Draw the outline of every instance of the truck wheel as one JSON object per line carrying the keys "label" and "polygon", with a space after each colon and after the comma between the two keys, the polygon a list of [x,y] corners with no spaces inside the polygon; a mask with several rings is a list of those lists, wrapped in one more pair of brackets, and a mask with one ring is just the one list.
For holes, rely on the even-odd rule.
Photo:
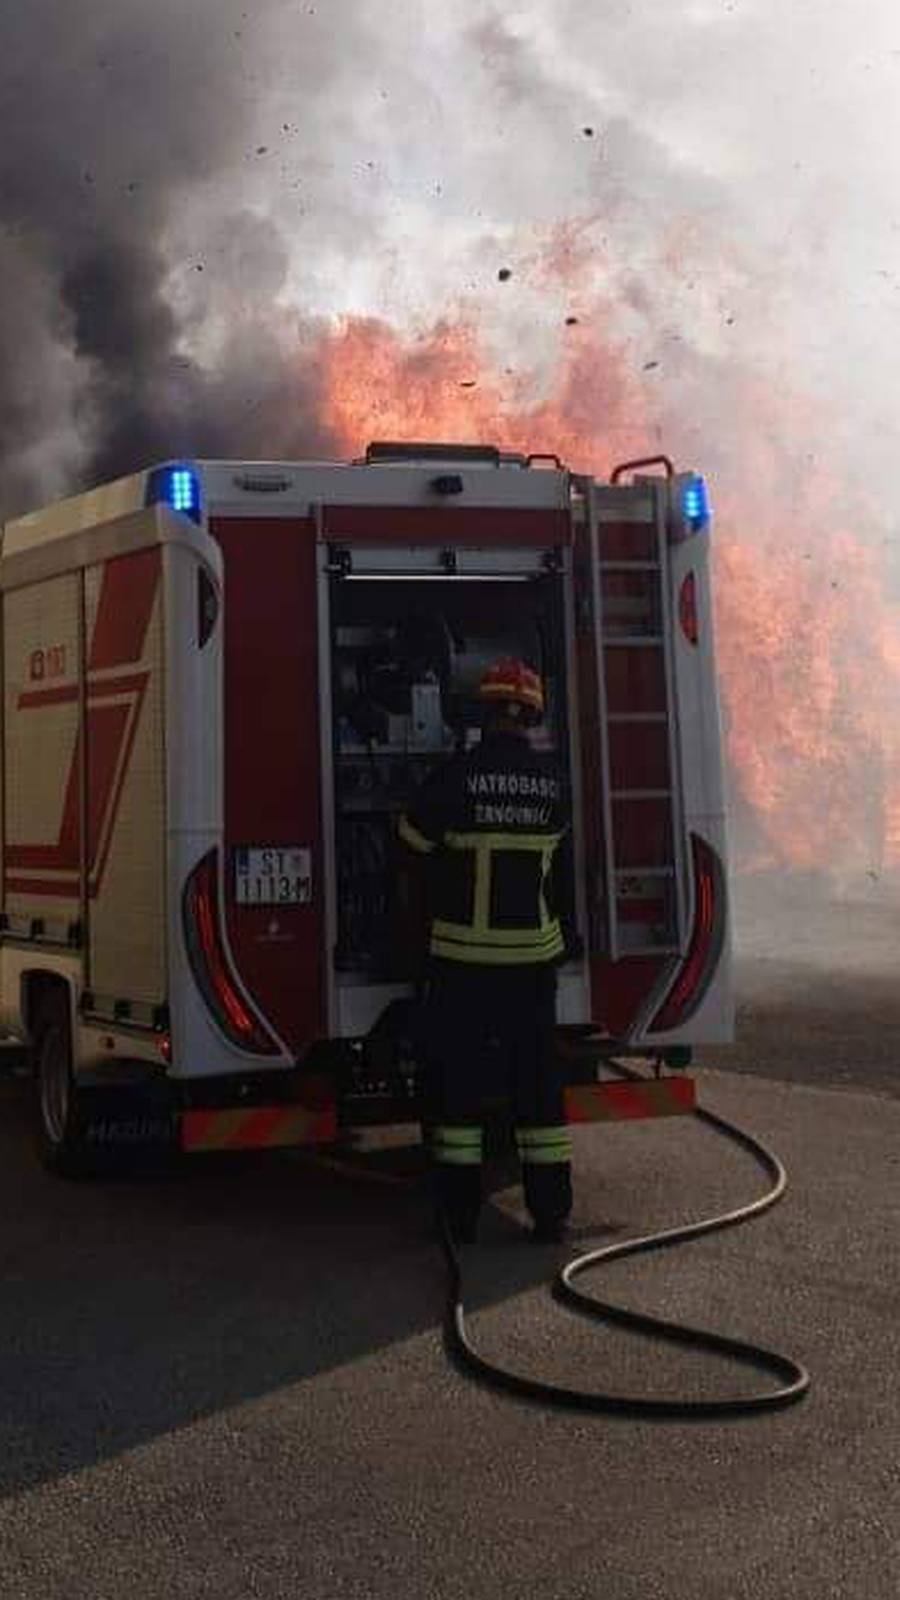
{"label": "truck wheel", "polygon": [[44,1168],[56,1174],[73,1177],[83,1175],[88,1171],[79,1093],[73,1077],[71,1054],[71,1030],[67,997],[60,991],[45,996],[40,1002],[35,1024],[33,1051],[33,1092],[38,1153]]}

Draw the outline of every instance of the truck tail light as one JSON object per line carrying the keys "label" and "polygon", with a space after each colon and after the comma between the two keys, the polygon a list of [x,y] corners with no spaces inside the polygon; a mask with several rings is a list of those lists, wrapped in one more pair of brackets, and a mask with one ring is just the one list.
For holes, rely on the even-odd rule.
{"label": "truck tail light", "polygon": [[698,645],[699,627],[697,605],[696,580],[694,572],[689,572],[683,581],[679,593],[678,610],[680,626],[685,637],[692,645]]}
{"label": "truck tail light", "polygon": [[718,854],[703,840],[693,833],[691,839],[694,877],[695,903],[694,923],[689,948],[673,984],[648,1031],[654,1033],[669,1031],[683,1024],[698,1008],[718,962],[723,940],[725,921],[725,875]]}
{"label": "truck tail light", "polygon": [[229,962],[222,935],[218,883],[218,852],[213,848],[195,867],[185,886],[183,902],[183,920],[187,950],[194,978],[215,1021],[230,1042],[248,1052],[269,1056],[281,1053],[277,1042],[248,1005],[238,987]]}

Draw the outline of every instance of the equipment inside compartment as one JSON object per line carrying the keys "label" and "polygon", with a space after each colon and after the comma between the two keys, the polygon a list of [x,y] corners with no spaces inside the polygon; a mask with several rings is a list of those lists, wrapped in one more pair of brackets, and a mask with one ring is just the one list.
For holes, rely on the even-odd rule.
{"label": "equipment inside compartment", "polygon": [[535,578],[485,581],[335,579],[331,590],[332,698],[338,921],[335,967],[345,981],[402,982],[407,976],[395,889],[398,873],[397,820],[433,766],[480,740],[480,710],[476,690],[489,665],[502,656],[525,660],[544,680],[546,714],[530,737],[535,748],[552,752],[564,767],[566,756],[564,635],[559,580],[549,573]]}

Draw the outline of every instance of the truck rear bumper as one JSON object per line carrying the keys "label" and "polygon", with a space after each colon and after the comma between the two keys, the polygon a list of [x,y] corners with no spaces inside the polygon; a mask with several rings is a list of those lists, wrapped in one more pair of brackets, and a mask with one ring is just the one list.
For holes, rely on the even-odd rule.
{"label": "truck rear bumper", "polygon": [[[286,1074],[276,1087],[269,1076],[174,1085],[163,1080],[123,1075],[117,1083],[93,1081],[81,1089],[81,1112],[87,1144],[112,1151],[126,1146],[175,1150],[188,1154],[323,1146],[371,1126],[422,1123],[422,1107],[414,1080],[400,1076],[371,1081],[366,1073],[299,1073]],[[696,1103],[694,1079],[680,1073],[652,1077],[635,1071],[614,1080],[597,1076],[596,1063],[570,1061],[564,1112],[569,1123],[630,1120],[690,1114]]]}

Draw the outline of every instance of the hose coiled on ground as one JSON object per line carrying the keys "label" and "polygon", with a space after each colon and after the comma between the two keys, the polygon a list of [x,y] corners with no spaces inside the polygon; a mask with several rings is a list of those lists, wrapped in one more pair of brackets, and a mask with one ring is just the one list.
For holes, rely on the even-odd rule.
{"label": "hose coiled on ground", "polygon": [[[721,1215],[598,1248],[572,1259],[560,1269],[551,1287],[554,1297],[581,1314],[599,1321],[612,1322],[668,1341],[713,1351],[774,1374],[779,1386],[752,1395],[707,1399],[662,1398],[578,1390],[515,1373],[487,1360],[474,1348],[467,1333],[459,1255],[444,1225],[439,1233],[449,1273],[444,1332],[446,1350],[455,1364],[486,1383],[523,1398],[569,1409],[634,1417],[691,1420],[734,1417],[779,1409],[799,1401],[807,1393],[811,1379],[806,1369],[791,1358],[755,1344],[633,1311],[590,1296],[574,1286],[574,1280],[609,1261],[665,1248],[739,1224],[773,1207],[787,1190],[787,1173],[777,1156],[758,1139],[713,1112],[697,1107],[692,1114],[750,1152],[773,1180],[773,1186],[756,1200]],[[616,1063],[623,1076],[636,1076]]]}

